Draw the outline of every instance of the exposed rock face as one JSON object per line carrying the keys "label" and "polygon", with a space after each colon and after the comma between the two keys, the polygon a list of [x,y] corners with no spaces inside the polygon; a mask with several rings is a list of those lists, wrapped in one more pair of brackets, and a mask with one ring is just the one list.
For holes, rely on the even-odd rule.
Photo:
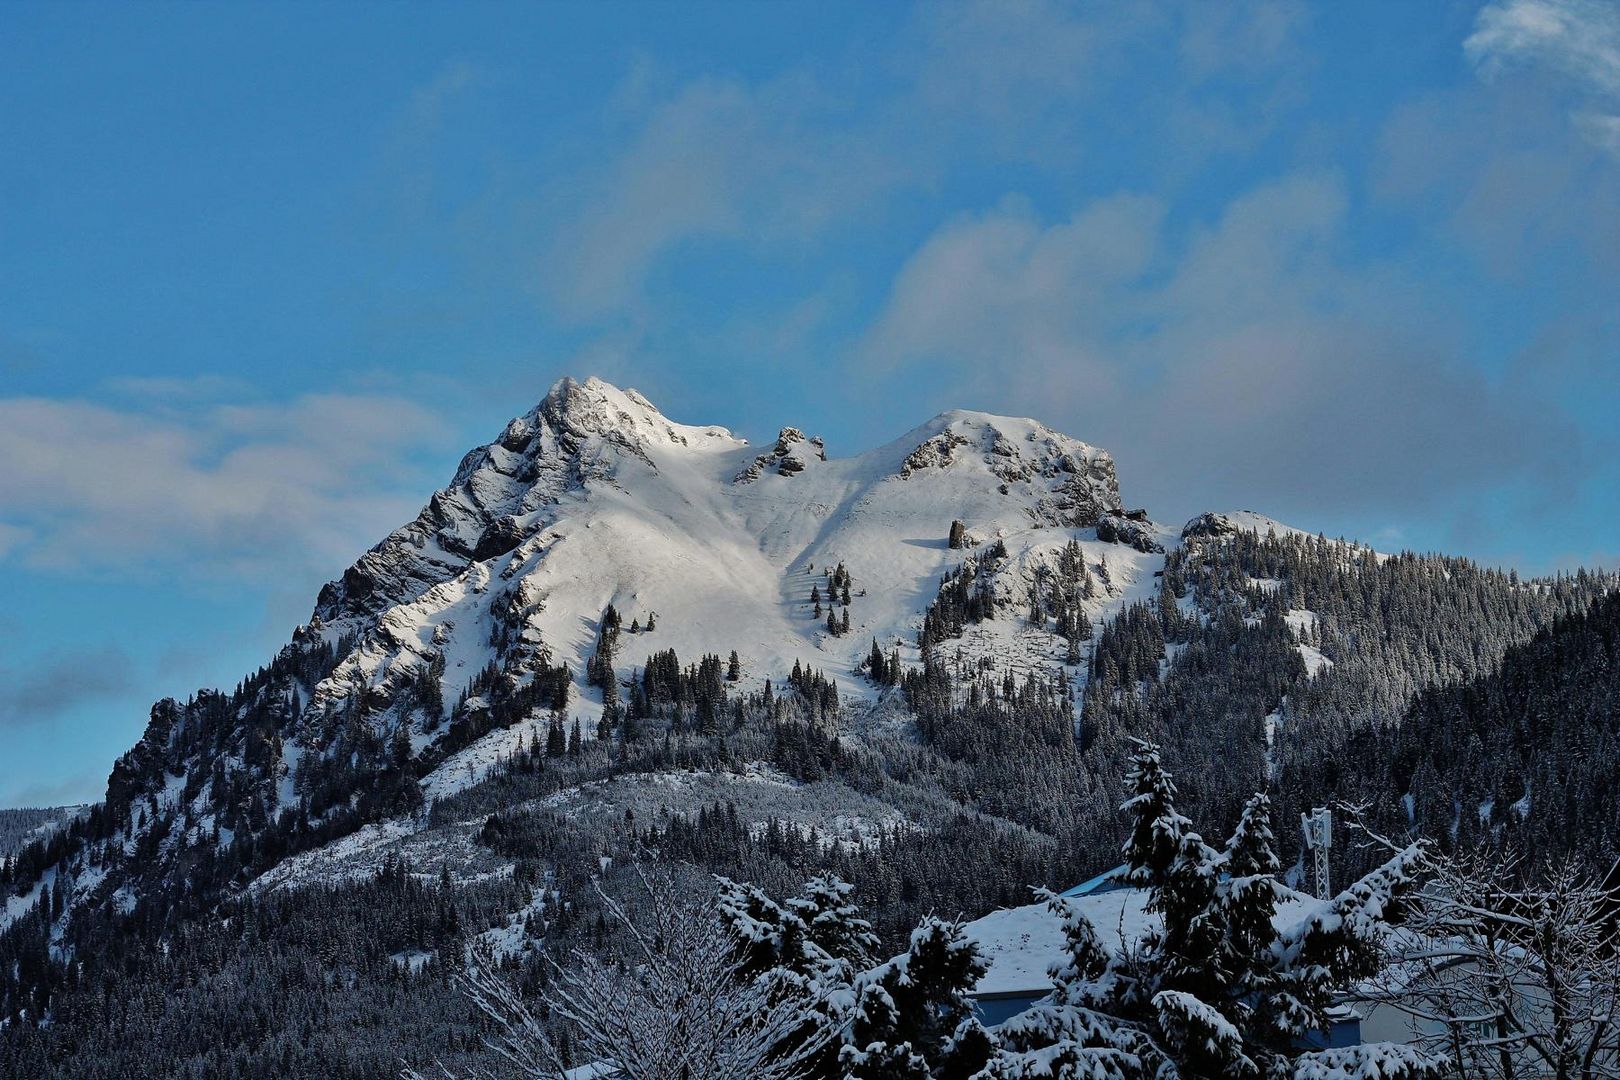
{"label": "exposed rock face", "polygon": [[1235,534],[1239,531],[1238,527],[1225,516],[1214,512],[1206,512],[1192,519],[1184,526],[1181,535],[1184,540],[1208,538],[1212,539]]}
{"label": "exposed rock face", "polygon": [[418,517],[389,536],[320,592],[315,614],[328,623],[345,618],[374,616],[464,572],[469,565],[516,549],[532,532],[538,511],[597,484],[612,483],[619,469],[629,466],[656,471],[653,454],[658,448],[739,447],[745,444],[722,428],[679,425],[667,419],[638,392],[620,389],[593,377],[582,382],[561,379],[534,410],[512,420],[498,439],[465,455],[450,485],[433,496]]}
{"label": "exposed rock face", "polygon": [[1096,526],[1105,514],[1123,515],[1114,463],[1107,452],[1061,434],[1032,421],[993,417],[975,413],[946,413],[932,423],[938,429],[913,449],[900,465],[898,476],[908,479],[931,470],[949,470],[972,458],[999,483],[998,488],[1003,495],[1012,495],[1016,489],[1028,498],[1027,512],[1032,525],[1085,528]]}
{"label": "exposed rock face", "polygon": [[787,427],[782,429],[772,450],[755,458],[748,467],[735,475],[734,483],[744,484],[752,482],[768,471],[774,471],[780,475],[791,476],[803,471],[810,460],[825,461],[827,457],[823,440],[818,436],[807,437],[803,431],[794,427]]}
{"label": "exposed rock face", "polygon": [[1146,553],[1161,552],[1165,549],[1157,540],[1156,531],[1151,524],[1142,518],[1110,513],[1100,517],[1096,524],[1098,539],[1106,542],[1123,543]]}
{"label": "exposed rock face", "polygon": [[181,708],[178,702],[166,697],[151,708],[148,725],[139,742],[116,762],[109,777],[106,804],[117,813],[125,813],[150,776],[163,770],[171,763],[170,754],[175,728],[181,717]]}
{"label": "exposed rock face", "polygon": [[917,447],[903,462],[899,475],[907,479],[915,472],[922,469],[947,467],[953,460],[956,447],[968,445],[969,441],[966,437],[954,431],[947,430],[939,433]]}

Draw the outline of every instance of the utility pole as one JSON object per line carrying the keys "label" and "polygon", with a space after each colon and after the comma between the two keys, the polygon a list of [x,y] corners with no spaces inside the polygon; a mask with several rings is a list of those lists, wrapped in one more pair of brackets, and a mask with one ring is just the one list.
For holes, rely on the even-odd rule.
{"label": "utility pole", "polygon": [[1332,840],[1332,815],[1330,809],[1323,807],[1316,807],[1308,814],[1301,814],[1301,821],[1305,847],[1310,857],[1310,873],[1311,891],[1319,899],[1330,898],[1330,864],[1329,859]]}

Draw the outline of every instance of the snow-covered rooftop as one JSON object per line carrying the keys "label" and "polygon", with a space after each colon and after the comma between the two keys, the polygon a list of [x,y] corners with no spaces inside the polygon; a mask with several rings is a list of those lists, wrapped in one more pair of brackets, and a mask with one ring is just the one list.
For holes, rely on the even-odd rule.
{"label": "snow-covered rooftop", "polygon": [[[1047,969],[1067,948],[1061,920],[1044,901],[1020,907],[999,910],[965,925],[964,934],[979,946],[990,967],[973,990],[977,995],[1043,992],[1053,987]],[[1070,897],[1070,901],[1092,923],[1104,948],[1113,951],[1138,942],[1158,924],[1158,916],[1146,910],[1148,891],[1133,887]],[[1305,895],[1285,890],[1279,900],[1274,923],[1280,929],[1296,925],[1310,909],[1321,902]]]}

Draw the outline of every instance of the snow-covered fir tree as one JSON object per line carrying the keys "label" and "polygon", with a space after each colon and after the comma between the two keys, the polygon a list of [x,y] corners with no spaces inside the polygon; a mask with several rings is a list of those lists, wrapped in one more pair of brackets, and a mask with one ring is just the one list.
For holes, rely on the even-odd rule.
{"label": "snow-covered fir tree", "polygon": [[1324,1051],[1307,1050],[1309,1036],[1326,1029],[1334,992],[1377,971],[1380,958],[1378,935],[1402,895],[1413,886],[1422,850],[1410,847],[1291,926],[1279,928],[1275,922],[1276,860],[1270,844],[1269,804],[1262,796],[1251,800],[1223,852],[1206,845],[1175,807],[1175,788],[1153,745],[1141,744],[1131,764],[1132,797],[1122,807],[1133,819],[1123,876],[1146,887],[1159,924],[1140,943],[1109,952],[1079,909],[1060,895],[1047,900],[1065,926],[1067,953],[1050,971],[1056,987],[1048,999],[999,1028],[1000,1046],[983,1076],[989,1080],[1412,1080],[1436,1075],[1436,1064],[1410,1048],[1378,1044]]}
{"label": "snow-covered fir tree", "polygon": [[977,1019],[968,993],[987,969],[987,963],[956,923],[929,916],[912,932],[906,953],[857,977],[854,986],[854,1012],[841,1060],[851,1080],[964,1080],[978,1073],[991,1054],[992,1037]]}

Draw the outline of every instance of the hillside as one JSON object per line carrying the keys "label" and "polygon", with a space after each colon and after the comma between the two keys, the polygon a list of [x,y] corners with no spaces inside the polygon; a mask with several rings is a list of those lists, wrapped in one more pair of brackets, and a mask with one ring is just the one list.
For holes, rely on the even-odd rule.
{"label": "hillside", "polygon": [[1620,835],[1620,595],[1611,594],[1508,651],[1498,668],[1478,677],[1428,689],[1414,699],[1399,724],[1382,733],[1361,732],[1344,744],[1332,777],[1344,798],[1367,801],[1377,823],[1392,832],[1411,826],[1458,847],[1504,843],[1547,857],[1571,856],[1588,860],[1601,875],[1611,868]]}
{"label": "hillside", "polygon": [[69,807],[0,809],[0,857],[11,855],[29,842],[38,838],[56,824],[64,821],[83,808]]}
{"label": "hillside", "polygon": [[[1532,583],[1448,557],[1387,554],[1294,530],[1252,512],[1205,513],[1177,532],[1123,501],[1110,455],[1029,419],[947,412],[879,448],[847,458],[795,428],[756,448],[720,428],[674,423],[638,394],[593,380],[565,380],[463,463],[421,511],[324,588],[286,647],[234,689],[156,703],[143,739],[111,770],[106,800],[11,864],[0,922],[0,1059],[26,1075],[241,1074],[275,1060],[278,1075],[394,1075],[400,1056],[468,1030],[447,978],[472,944],[529,956],[534,940],[589,941],[594,919],[591,880],[652,854],[783,890],[825,867],[855,884],[886,943],[930,910],[973,914],[1027,902],[1030,884],[1068,885],[1116,862],[1121,767],[1133,736],[1160,739],[1192,812],[1226,826],[1247,793],[1271,785],[1288,812],[1332,790],[1317,769],[1347,741],[1400,715],[1411,695],[1489,673],[1505,651],[1587,605],[1612,583],[1592,574]],[[53,1054],[88,1039],[104,1072],[52,1073]],[[407,1006],[416,1020],[370,1042],[343,1036]],[[197,1011],[221,1010],[217,1039],[197,1041],[181,1031]]]}

